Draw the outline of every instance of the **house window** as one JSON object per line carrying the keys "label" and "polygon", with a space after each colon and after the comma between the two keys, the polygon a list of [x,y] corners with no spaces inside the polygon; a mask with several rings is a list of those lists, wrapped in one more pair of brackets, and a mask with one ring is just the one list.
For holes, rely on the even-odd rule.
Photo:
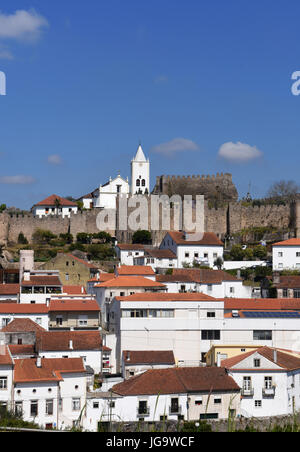
{"label": "house window", "polygon": [[230,289],[230,293],[233,294],[234,294],[235,290],[234,291],[235,288],[231,286]]}
{"label": "house window", "polygon": [[80,409],[80,398],[73,398],[72,401],[72,410],[75,411],[79,411]]}
{"label": "house window", "polygon": [[138,414],[145,415],[143,414],[147,414],[148,410],[147,403],[147,401],[139,401],[138,410]]}
{"label": "house window", "polygon": [[170,413],[178,413],[179,411],[179,399],[177,398],[171,398],[171,402]]}
{"label": "house window", "polygon": [[212,284],[208,284],[207,286],[207,290],[210,292],[212,292],[213,287]]}
{"label": "house window", "polygon": [[46,415],[53,415],[53,399],[46,399]]}
{"label": "house window", "polygon": [[262,401],[260,400],[255,400],[255,406],[256,408],[260,408],[262,405]]}
{"label": "house window", "polygon": [[283,252],[278,252],[278,257],[283,257]]}
{"label": "house window", "polygon": [[204,258],[208,258],[208,253],[204,253]]}
{"label": "house window", "polygon": [[203,402],[202,399],[198,399],[196,400],[195,401],[195,405],[197,406],[202,405]]}
{"label": "house window", "polygon": [[254,330],[253,333],[253,340],[272,340],[272,331],[270,330]]}
{"label": "house window", "polygon": [[254,359],[254,367],[257,367],[255,368],[260,367],[260,359]]}
{"label": "house window", "polygon": [[145,184],[145,179],[142,179],[142,186],[145,187],[146,183]]}
{"label": "house window", "polygon": [[199,257],[199,253],[194,253],[194,257],[197,258]]}
{"label": "house window", "polygon": [[79,315],[78,322],[79,326],[87,326],[88,324],[88,316],[86,315]]}
{"label": "house window", "polygon": [[295,289],[294,288],[293,293],[294,298],[300,298],[300,289]]}
{"label": "house window", "polygon": [[278,268],[283,268],[283,263],[278,263]]}
{"label": "house window", "polygon": [[56,326],[61,326],[63,322],[63,317],[61,316],[57,316],[56,319]]}
{"label": "house window", "polygon": [[65,280],[68,281],[69,279],[69,275],[67,272],[65,275]]}
{"label": "house window", "polygon": [[31,400],[30,407],[30,416],[32,417],[36,417],[38,414],[38,401],[36,400]]}
{"label": "house window", "polygon": [[217,253],[213,253],[213,257],[215,260],[218,256],[218,254]]}
{"label": "house window", "polygon": [[245,376],[247,377],[243,377],[243,389],[247,391],[249,391],[251,388],[251,377]]}
{"label": "house window", "polygon": [[66,266],[69,266],[69,261],[66,261]]}
{"label": "house window", "polygon": [[284,288],[286,289],[283,289],[282,295],[284,296],[282,297],[288,297],[288,289]]}
{"label": "house window", "polygon": [[19,401],[15,402],[15,413],[18,415],[22,415],[23,411],[23,403],[22,401]]}
{"label": "house window", "polygon": [[3,318],[2,321],[2,327],[6,327],[8,324],[10,320],[9,318]]}
{"label": "house window", "polygon": [[96,409],[100,408],[99,407],[99,402],[94,402],[93,404],[93,408]]}
{"label": "house window", "polygon": [[273,385],[272,381],[272,377],[267,376],[265,377],[264,378],[264,385],[265,389],[271,389]]}
{"label": "house window", "polygon": [[201,339],[204,340],[220,340],[220,330],[202,330],[201,333]]}
{"label": "house window", "polygon": [[214,398],[214,403],[217,404],[221,404],[222,400],[221,398]]}
{"label": "house window", "polygon": [[187,252],[185,252],[185,257],[188,258],[189,258],[189,253]]}
{"label": "house window", "polygon": [[7,377],[5,376],[0,376],[0,390],[4,390],[7,389]]}
{"label": "house window", "polygon": [[210,311],[208,312],[207,313],[207,317],[210,318],[215,318],[215,312],[211,311]]}
{"label": "house window", "polygon": [[43,324],[42,323],[42,318],[38,317],[40,318],[36,318],[35,320],[35,324],[36,323],[39,325]]}

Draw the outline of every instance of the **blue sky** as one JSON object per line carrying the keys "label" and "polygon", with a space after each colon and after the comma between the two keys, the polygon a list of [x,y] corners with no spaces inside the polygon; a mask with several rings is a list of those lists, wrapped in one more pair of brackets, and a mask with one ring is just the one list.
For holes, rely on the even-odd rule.
{"label": "blue sky", "polygon": [[122,177],[130,176],[130,163],[140,140],[145,153],[150,158],[152,187],[158,174],[214,174],[218,172],[231,172],[241,198],[245,195],[250,182],[252,197],[263,196],[274,181],[284,179],[299,182],[300,120],[300,97],[291,94],[292,73],[300,69],[299,27],[300,3],[296,1],[192,0],[111,1],[93,0],[80,1],[62,0],[2,0],[0,7],[0,70],[6,74],[6,96],[0,96],[0,203],[26,209],[50,194],[79,197],[121,172]]}

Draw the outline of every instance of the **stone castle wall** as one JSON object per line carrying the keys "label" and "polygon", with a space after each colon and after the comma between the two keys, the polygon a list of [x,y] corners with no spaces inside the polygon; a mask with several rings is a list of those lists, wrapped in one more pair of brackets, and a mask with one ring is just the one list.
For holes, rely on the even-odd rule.
{"label": "stone castle wall", "polygon": [[[290,229],[291,233],[296,236],[300,236],[300,201],[293,205],[283,205],[279,206],[273,205],[259,206],[246,206],[241,202],[235,202],[229,203],[219,208],[210,208],[207,200],[205,203],[205,231],[215,232],[221,239],[227,234],[233,234],[245,229],[256,227],[273,227],[278,230],[283,229]],[[75,237],[77,233],[81,232],[94,233],[99,232],[97,225],[97,216],[99,212],[98,208],[93,210],[80,212],[76,214],[72,214],[70,218],[53,217],[37,218],[30,214],[26,215],[9,215],[5,213],[0,214],[0,244],[6,244],[10,242],[17,242],[19,233],[22,232],[29,241],[36,229],[43,229],[50,230],[56,235],[69,232]],[[118,217],[116,223],[116,227],[110,229],[110,233],[116,236],[119,242],[130,242],[134,231],[126,230],[118,230]],[[153,232],[153,240],[155,244],[159,244],[165,232],[164,228]],[[174,210],[171,210],[171,229],[176,229],[173,222],[174,216]],[[148,230],[151,230],[151,210],[149,206]],[[135,209],[133,208],[128,210],[129,216]],[[143,224],[141,229],[145,228]]]}

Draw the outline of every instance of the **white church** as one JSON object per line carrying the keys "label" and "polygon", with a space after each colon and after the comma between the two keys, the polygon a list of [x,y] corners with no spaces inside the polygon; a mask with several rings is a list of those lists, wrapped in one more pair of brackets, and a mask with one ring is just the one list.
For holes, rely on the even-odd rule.
{"label": "white church", "polygon": [[78,201],[82,201],[84,209],[98,208],[103,209],[115,209],[117,197],[120,195],[128,196],[138,194],[150,194],[150,161],[146,158],[141,145],[139,145],[135,156],[131,162],[131,185],[129,182],[128,177],[126,180],[119,175],[114,179],[110,178],[108,182],[100,186],[92,192],[80,198]]}

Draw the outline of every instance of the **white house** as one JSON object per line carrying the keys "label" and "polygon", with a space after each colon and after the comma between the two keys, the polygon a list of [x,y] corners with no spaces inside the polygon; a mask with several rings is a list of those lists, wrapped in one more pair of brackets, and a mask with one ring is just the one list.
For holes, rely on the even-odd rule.
{"label": "white house", "polygon": [[35,304],[30,304],[8,303],[0,303],[0,329],[5,328],[8,324],[14,320],[21,319],[29,319],[40,326],[46,330],[48,330],[48,308],[45,303]]}
{"label": "white house", "polygon": [[43,359],[39,358],[33,359],[18,359],[14,360],[13,380],[13,396],[11,402],[13,408],[20,413],[25,421],[32,421],[45,428],[69,429],[75,426],[82,425],[81,412],[85,404],[86,398],[86,370],[81,358],[57,359]]}
{"label": "white house", "polygon": [[122,354],[122,374],[125,379],[129,378],[137,374],[144,372],[149,369],[160,369],[167,368],[175,366],[175,360],[174,355],[172,350],[124,350]]}
{"label": "white house", "polygon": [[222,270],[216,270],[199,268],[197,269],[173,269],[172,274],[160,275],[156,275],[156,280],[166,285],[169,293],[196,292],[200,292],[211,296],[217,298],[235,297],[238,298],[250,298],[252,295],[252,288],[244,284],[242,280]]}
{"label": "white house", "polygon": [[155,281],[156,279],[156,275],[152,267],[151,266],[137,265],[128,265],[130,266],[124,265],[120,265],[115,267],[115,272],[114,272],[116,276],[141,276],[149,279]]}
{"label": "white house", "polygon": [[3,302],[3,301],[10,302],[18,302],[19,298],[20,290],[20,285],[18,284],[0,284],[0,301]]}
{"label": "white house", "polygon": [[134,265],[134,259],[140,257],[144,256],[145,252],[145,245],[141,244],[116,244],[115,247],[117,257],[119,260],[121,265]]}
{"label": "white house", "polygon": [[0,343],[0,401],[0,405],[9,408],[12,396],[13,388],[13,369],[14,363],[11,354],[7,345]]}
{"label": "white house", "polygon": [[227,368],[228,372],[241,388],[241,414],[245,417],[266,417],[292,414],[300,410],[300,358],[299,354],[270,347],[260,347],[258,349],[229,358],[221,361],[221,366]]}
{"label": "white house", "polygon": [[70,217],[71,213],[78,213],[78,205],[74,202],[54,194],[41,201],[34,205],[32,208],[33,215],[41,218],[46,216],[57,215],[63,217]]}
{"label": "white house", "polygon": [[213,233],[209,232],[205,232],[199,237],[196,235],[178,231],[168,231],[160,244],[160,249],[170,249],[177,257],[177,265],[179,269],[187,265],[193,265],[194,262],[204,264],[212,268],[214,267],[214,263],[217,258],[223,258],[223,242]]}
{"label": "white house", "polygon": [[296,270],[300,270],[300,239],[296,238],[292,238],[287,240],[275,243],[274,243],[272,247],[273,271],[278,270],[292,269]]}
{"label": "white house", "polygon": [[177,256],[170,249],[148,248],[144,251],[144,255],[138,256],[133,256],[133,265],[144,265],[151,266],[154,271],[161,269],[177,268]]}

